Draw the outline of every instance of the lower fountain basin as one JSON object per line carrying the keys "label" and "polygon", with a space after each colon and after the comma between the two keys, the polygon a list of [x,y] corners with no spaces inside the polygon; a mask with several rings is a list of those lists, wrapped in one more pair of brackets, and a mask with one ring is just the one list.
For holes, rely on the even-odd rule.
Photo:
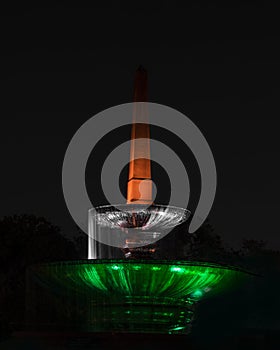
{"label": "lower fountain basin", "polygon": [[182,261],[152,260],[84,260],[80,261],[69,261],[36,265],[30,268],[28,272],[29,286],[27,312],[27,321],[29,325],[44,326],[48,325],[48,327],[80,330],[94,332],[157,333],[178,333],[187,334],[190,330],[196,304],[201,300],[222,292],[237,285],[246,277],[246,273],[236,268],[209,263]]}

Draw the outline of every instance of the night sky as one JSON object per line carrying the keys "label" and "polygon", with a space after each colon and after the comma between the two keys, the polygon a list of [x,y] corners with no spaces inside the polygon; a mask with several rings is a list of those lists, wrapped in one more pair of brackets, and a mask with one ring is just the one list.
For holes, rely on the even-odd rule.
{"label": "night sky", "polygon": [[[215,158],[218,176],[218,184],[216,198],[209,217],[216,230],[229,244],[237,245],[243,237],[267,240],[271,247],[280,249],[279,228],[279,112],[280,72],[278,12],[268,4],[244,1],[241,6],[237,2],[157,1],[152,4],[145,0],[138,3],[126,1],[107,1],[93,2],[91,7],[70,7],[67,2],[58,2],[55,7],[21,7],[1,10],[1,151],[0,216],[25,213],[40,215],[61,226],[71,235],[75,225],[64,203],[61,182],[61,169],[66,148],[77,129],[94,114],[118,104],[132,101],[134,72],[140,63],[149,71],[149,100],[175,108],[189,117],[200,129],[207,139]],[[113,149],[117,141],[129,136],[124,129],[103,141]],[[95,152],[91,158],[91,169],[102,163],[103,152]],[[88,175],[89,189],[93,186]],[[154,135],[161,135],[156,129]],[[99,195],[97,202],[103,199]]]}

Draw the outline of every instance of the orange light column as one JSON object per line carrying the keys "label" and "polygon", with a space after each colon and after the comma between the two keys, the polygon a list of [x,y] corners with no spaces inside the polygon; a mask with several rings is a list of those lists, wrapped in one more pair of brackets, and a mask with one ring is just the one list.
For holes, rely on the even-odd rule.
{"label": "orange light column", "polygon": [[[143,103],[141,104],[134,104],[133,115],[133,119],[131,135],[130,163],[129,166],[129,175],[127,187],[127,203],[148,204],[152,204],[152,186],[151,173],[150,150],[150,127],[148,121],[148,115],[147,104]],[[137,70],[135,75],[134,94],[134,102],[147,102],[147,72],[141,65]]]}

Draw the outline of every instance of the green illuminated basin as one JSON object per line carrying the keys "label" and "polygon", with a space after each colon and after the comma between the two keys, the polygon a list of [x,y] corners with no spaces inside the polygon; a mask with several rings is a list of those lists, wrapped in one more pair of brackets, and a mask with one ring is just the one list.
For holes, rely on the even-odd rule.
{"label": "green illuminated basin", "polygon": [[53,300],[50,307],[58,314],[55,318],[55,322],[88,331],[97,332],[136,332],[165,333],[188,333],[193,316],[196,303],[202,299],[218,293],[239,284],[247,275],[239,269],[210,263],[179,261],[153,260],[85,260],[83,261],[63,262],[37,265],[30,269],[32,280],[39,284],[41,289],[48,290],[48,298],[53,294]]}

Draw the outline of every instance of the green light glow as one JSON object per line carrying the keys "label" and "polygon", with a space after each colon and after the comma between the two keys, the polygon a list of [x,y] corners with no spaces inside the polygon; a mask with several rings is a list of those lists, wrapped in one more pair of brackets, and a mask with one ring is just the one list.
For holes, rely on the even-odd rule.
{"label": "green light glow", "polygon": [[198,263],[194,262],[180,261],[171,264],[167,261],[143,260],[144,261],[112,260],[86,260],[76,262],[45,264],[38,267],[41,278],[47,277],[48,281],[58,286],[71,288],[83,292],[91,290],[122,296],[148,296],[178,298],[182,298],[186,300],[187,297],[199,299],[205,295],[210,294],[230,285],[241,278],[245,274],[235,268],[229,268],[214,264]]}
{"label": "green light glow", "polygon": [[202,291],[201,290],[197,290],[191,294],[191,296],[197,299],[201,298],[203,295]]}
{"label": "green light glow", "polygon": [[158,271],[162,269],[161,268],[157,266],[153,266],[151,269],[154,271]]}
{"label": "green light glow", "polygon": [[91,331],[114,331],[168,333],[185,333],[189,331],[195,305],[199,300],[221,292],[239,282],[247,275],[243,272],[234,268],[209,263],[182,261],[148,260],[83,260],[85,261],[62,262],[37,265],[32,268],[33,275],[57,295],[62,295],[62,302],[67,297],[75,296],[76,300],[80,299],[82,303],[86,303],[85,310],[90,310],[85,322]]}
{"label": "green light glow", "polygon": [[180,272],[182,273],[186,270],[182,268],[177,266],[173,266],[169,269],[173,272]]}
{"label": "green light glow", "polygon": [[181,330],[185,327],[176,327],[172,329],[174,330],[173,331]]}

